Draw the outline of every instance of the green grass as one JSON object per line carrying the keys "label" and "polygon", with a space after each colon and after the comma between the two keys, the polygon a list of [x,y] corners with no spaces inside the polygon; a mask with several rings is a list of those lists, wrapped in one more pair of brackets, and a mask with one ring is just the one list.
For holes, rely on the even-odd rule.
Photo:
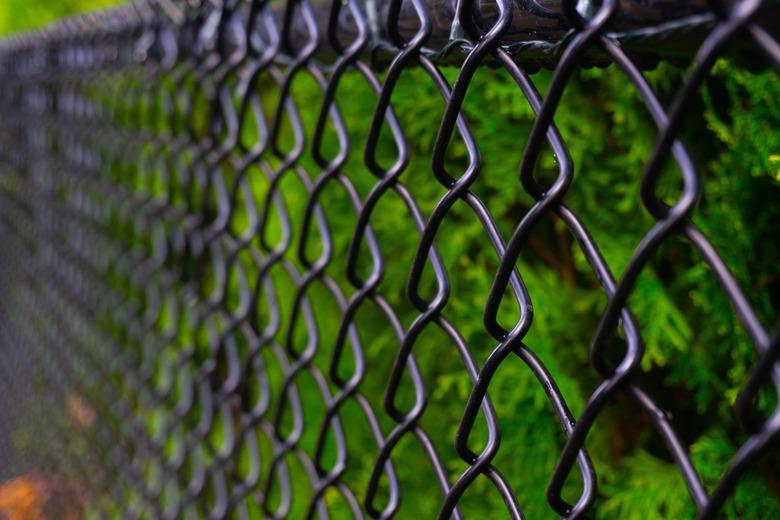
{"label": "green grass", "polygon": [[123,3],[118,0],[58,0],[54,1],[36,0],[4,0],[0,5],[0,35],[19,32],[41,27],[55,21],[64,16],[68,16],[90,10],[106,8]]}

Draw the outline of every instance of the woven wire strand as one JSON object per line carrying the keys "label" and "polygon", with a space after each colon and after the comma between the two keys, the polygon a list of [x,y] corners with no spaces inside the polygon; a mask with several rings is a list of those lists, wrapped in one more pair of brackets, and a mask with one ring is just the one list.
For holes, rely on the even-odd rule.
{"label": "woven wire strand", "polygon": [[[495,0],[496,18],[487,29],[470,18],[474,2],[463,0],[455,15],[467,44],[454,79],[427,49],[436,13],[422,0],[388,2],[384,23],[392,59],[380,66],[368,52],[376,34],[376,8],[355,0],[313,6],[310,0],[289,0],[279,7],[260,0],[189,1],[149,0],[68,20],[46,30],[8,40],[0,48],[0,162],[5,179],[0,208],[0,283],[9,296],[0,300],[1,386],[0,441],[11,436],[13,417],[31,416],[48,466],[75,467],[90,489],[104,490],[99,507],[110,513],[119,505],[128,517],[288,518],[299,495],[306,496],[305,518],[328,518],[334,494],[356,518],[394,518],[405,491],[397,472],[399,445],[413,443],[428,460],[441,518],[462,518],[461,498],[481,476],[497,491],[510,518],[524,518],[514,483],[494,464],[502,434],[488,388],[498,370],[515,356],[534,374],[565,434],[546,494],[552,511],[564,518],[582,518],[593,508],[598,474],[587,453],[587,436],[604,410],[622,394],[643,410],[680,471],[700,518],[715,518],[746,471],[780,436],[780,409],[763,419],[751,407],[762,385],[780,389],[779,337],[763,326],[723,259],[690,217],[701,192],[699,173],[680,135],[684,112],[724,49],[740,37],[780,72],[780,45],[758,22],[762,1],[742,0],[717,12],[686,79],[667,109],[609,24],[621,11],[620,1],[606,0],[584,18],[570,1],[562,3],[571,31],[560,43],[552,80],[544,95],[502,41],[511,28],[514,2]],[[758,362],[736,401],[736,415],[750,433],[714,488],[707,491],[667,413],[633,377],[643,358],[642,332],[627,303],[652,254],[673,236],[687,241],[710,268],[756,349]],[[641,202],[655,221],[621,275],[616,278],[582,219],[564,203],[575,169],[554,117],[571,75],[595,49],[610,60],[639,94],[659,133],[641,179]],[[572,415],[553,377],[525,339],[533,323],[532,297],[517,266],[521,251],[538,223],[548,217],[561,222],[570,232],[608,300],[590,344],[590,357],[600,382],[577,418]],[[489,208],[471,189],[483,169],[479,145],[462,109],[474,74],[488,63],[510,76],[536,116],[520,160],[520,184],[506,188],[526,191],[535,201],[509,236],[502,234]],[[482,361],[446,312],[453,295],[448,270],[437,245],[448,239],[441,230],[457,203],[465,204],[488,238],[499,264],[481,318],[496,345]],[[467,469],[454,476],[421,423],[430,392],[417,359],[423,335],[433,330],[446,339],[472,384],[452,443]],[[405,182],[411,150],[392,100],[404,69],[421,68],[440,95],[444,110],[433,145],[431,174],[444,193],[426,214]],[[407,325],[380,286],[388,270],[406,269],[387,256],[370,222],[389,196],[399,199],[418,235],[405,295],[416,316]],[[365,360],[372,335],[361,329],[359,316],[369,308],[378,313],[395,341],[382,407],[372,404],[362,388],[371,371]],[[375,111],[367,117],[365,147],[356,147],[335,96],[348,75],[360,75],[375,99]],[[99,417],[88,436],[73,435],[72,429],[46,412],[61,407],[62,392],[79,392]],[[374,444],[356,447],[370,459],[365,490],[356,489],[344,475],[356,464],[346,416],[368,430]],[[344,259],[334,258],[337,242],[327,195],[335,189],[346,199],[353,227]],[[674,204],[663,203],[655,188],[666,161],[677,163],[683,188]],[[297,81],[313,83],[320,99],[312,128],[303,116],[312,111],[293,93]],[[548,146],[557,158],[558,176],[547,186],[534,177],[535,165]],[[317,308],[325,298],[339,317],[332,345],[323,340]],[[355,156],[373,181],[364,194],[343,168]],[[607,359],[605,343],[620,327],[627,346],[621,360]],[[509,294],[520,310],[511,328],[498,322],[499,307]],[[445,158],[454,140],[464,144],[464,170],[455,172]],[[291,218],[290,185],[305,195],[299,222]],[[563,498],[563,487],[576,471],[582,484],[575,500]],[[317,422],[305,416],[306,400],[316,399],[325,413]],[[378,151],[384,128],[396,154],[390,162]],[[477,429],[488,432],[483,448],[475,450],[469,442]],[[22,395],[43,395],[33,409],[21,410]],[[346,283],[330,274],[338,260],[346,261]],[[401,22],[401,11],[417,20],[413,34]],[[0,458],[14,460],[10,443],[0,442]],[[304,431],[316,431],[314,446],[302,446]],[[257,181],[268,187],[260,198],[252,190]],[[330,354],[325,366],[314,362],[323,351]],[[290,474],[304,472],[308,488]]]}

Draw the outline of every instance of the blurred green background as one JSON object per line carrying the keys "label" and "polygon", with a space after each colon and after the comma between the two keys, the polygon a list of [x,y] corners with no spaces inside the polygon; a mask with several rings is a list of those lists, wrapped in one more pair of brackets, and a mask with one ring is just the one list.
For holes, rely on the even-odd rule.
{"label": "blurred green background", "polygon": [[[668,409],[707,486],[712,487],[748,434],[734,421],[731,406],[756,359],[753,347],[708,268],[685,241],[674,239],[664,246],[640,279],[631,301],[648,347],[638,379]],[[692,105],[683,130],[704,178],[704,196],[694,218],[729,264],[766,325],[776,319],[780,290],[780,245],[776,239],[780,212],[780,109],[780,84],[774,72],[751,72],[722,59]],[[637,179],[651,150],[656,131],[636,92],[617,70],[577,70],[555,117],[577,167],[577,176],[565,202],[583,217],[617,276],[627,264],[636,245],[653,222],[639,202]],[[560,223],[548,218],[540,225],[519,263],[537,312],[527,343],[549,367],[576,416],[599,381],[588,361],[586,347],[605,301],[581,252]],[[645,415],[622,396],[601,416],[587,442],[601,481],[595,518],[689,518],[695,513],[679,473]],[[511,79],[504,72],[487,69],[478,71],[465,105],[485,160],[485,169],[474,189],[493,211],[503,233],[508,235],[533,202],[516,185],[517,161],[534,117]],[[548,518],[543,492],[563,439],[539,385],[517,359],[511,359],[490,386],[504,435],[496,465],[509,477],[529,518]],[[478,222],[464,205],[456,205],[438,243],[452,276],[453,296],[445,313],[472,345],[480,363],[494,343],[481,328],[480,316],[497,263]],[[438,446],[447,468],[454,476],[465,468],[450,444],[470,385],[447,338],[431,330],[416,353],[432,399],[422,423]],[[393,100],[411,147],[412,160],[404,179],[427,212],[445,191],[430,178],[430,152],[444,104],[430,81],[420,70],[405,72]],[[724,513],[729,518],[780,518],[780,465],[775,454],[760,462],[735,492]],[[344,171],[365,194],[374,181],[366,175],[360,152],[376,97],[360,78],[346,77],[337,93],[353,144],[353,156]],[[114,3],[110,0],[31,1],[7,0],[0,6],[0,34],[43,25],[61,16]],[[432,476],[424,454],[408,440],[398,449],[407,458],[398,471],[407,493],[400,518],[433,518],[439,501],[424,481]],[[373,223],[388,259],[408,261],[416,242],[415,232],[398,201],[390,201]],[[373,333],[366,355],[369,368],[386,368],[397,345],[376,316],[366,313],[360,326]],[[489,483],[480,478],[464,499],[465,517],[502,518],[503,505]],[[291,89],[307,128],[311,130],[321,103],[321,90],[303,75]],[[333,195],[333,226],[339,268],[352,224],[349,202]],[[663,65],[647,76],[667,104],[685,77],[685,70]],[[381,288],[391,302],[403,308],[404,270],[388,270]],[[302,209],[307,192],[290,184],[285,195],[294,214]],[[379,410],[384,380],[367,380],[362,389]],[[452,142],[448,163],[456,172],[467,156],[461,142]],[[332,336],[340,314],[321,308],[324,338]],[[546,153],[538,166],[540,178],[551,179],[558,164]],[[275,86],[268,81],[265,111],[272,114]],[[533,76],[542,91],[549,82],[550,73],[545,70]],[[765,414],[777,404],[768,392],[759,403]],[[309,153],[300,162],[310,173],[319,171]],[[357,450],[364,469],[370,467],[373,455]],[[678,186],[671,180],[664,187],[673,201]],[[409,308],[400,316],[406,324],[417,315]],[[313,438],[303,438],[301,446],[311,452]],[[302,384],[302,394],[310,390],[314,404],[318,393]],[[364,482],[365,473],[349,477]],[[298,262],[291,247],[289,262]],[[576,494],[576,481],[566,490]],[[124,114],[139,109],[127,105]],[[445,71],[451,81],[456,70]]]}
{"label": "blurred green background", "polygon": [[88,10],[103,8],[122,3],[116,0],[3,0],[0,4],[0,35],[22,31],[43,26],[59,18]]}

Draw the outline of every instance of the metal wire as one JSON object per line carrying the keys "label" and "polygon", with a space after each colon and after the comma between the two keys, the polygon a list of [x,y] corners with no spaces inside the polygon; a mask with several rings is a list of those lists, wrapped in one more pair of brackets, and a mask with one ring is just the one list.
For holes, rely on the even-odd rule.
{"label": "metal wire", "polygon": [[[643,410],[681,472],[700,518],[715,518],[749,467],[776,442],[780,432],[780,407],[769,418],[759,418],[752,405],[762,385],[780,389],[779,339],[763,326],[723,259],[690,217],[701,192],[700,176],[680,135],[684,111],[719,57],[739,39],[780,71],[780,46],[758,17],[775,3],[746,0],[672,8],[664,2],[573,2],[375,2],[289,0],[277,6],[262,0],[151,0],[63,21],[52,28],[6,41],[0,48],[0,157],[2,176],[0,282],[1,393],[0,456],[7,462],[6,477],[31,468],[74,464],[91,489],[105,490],[98,508],[132,517],[330,517],[336,499],[356,518],[392,518],[405,494],[398,472],[400,444],[414,442],[429,460],[441,518],[462,518],[461,499],[480,477],[497,490],[511,519],[524,517],[513,484],[494,464],[500,445],[499,418],[489,392],[492,379],[509,358],[518,357],[536,377],[566,435],[546,493],[551,510],[565,518],[582,518],[593,508],[598,476],[585,448],[594,423],[621,393]],[[737,417],[751,433],[715,486],[707,491],[667,413],[633,377],[645,353],[640,328],[627,303],[652,255],[673,236],[687,240],[709,266],[756,348],[757,364],[736,402]],[[553,120],[571,74],[581,65],[612,62],[639,93],[659,132],[641,178],[641,202],[656,222],[617,279],[582,220],[563,200],[573,181],[573,163]],[[548,369],[525,341],[533,322],[531,297],[517,265],[532,230],[551,215],[569,229],[608,300],[590,344],[590,357],[601,381],[576,419]],[[480,148],[462,110],[472,78],[484,64],[504,69],[537,115],[520,160],[520,186],[536,202],[506,237],[472,187],[482,171]],[[439,245],[449,239],[441,230],[457,203],[465,203],[480,222],[500,262],[484,307],[484,326],[496,343],[483,361],[446,314],[454,295]],[[421,68],[440,93],[445,108],[433,146],[431,172],[444,193],[427,215],[404,182],[411,152],[392,99],[403,70]],[[448,340],[472,384],[453,441],[466,470],[454,476],[421,423],[429,397],[417,356],[432,328]],[[666,110],[643,73],[644,64],[682,53],[662,48],[672,34],[697,47],[689,76]],[[410,267],[386,255],[371,223],[388,198],[400,200],[419,235]],[[356,149],[335,99],[345,75],[362,75],[377,100],[363,149]],[[367,364],[366,353],[379,332],[365,329],[360,317],[368,307],[379,313],[395,340],[382,408],[365,396],[365,379],[382,368]],[[408,269],[406,304],[414,307],[414,321],[405,325],[397,303],[380,289],[384,276]],[[34,426],[40,461],[15,457],[10,439],[25,417]],[[674,204],[665,204],[655,189],[666,161],[678,165],[683,189]],[[341,259],[335,252],[340,239],[327,217],[334,212],[350,212],[355,223]],[[549,146],[560,170],[550,185],[534,178],[535,165]],[[363,171],[375,177],[365,195],[342,170],[362,154]],[[305,107],[292,91],[302,76],[314,79],[320,105]],[[333,342],[326,342],[317,316],[323,304],[339,316]],[[553,78],[543,97],[528,72],[554,64]],[[54,413],[64,399],[90,433],[76,434],[70,422]],[[453,140],[464,143],[467,160],[459,172],[445,158]],[[511,328],[499,322],[499,308],[509,293],[519,309]],[[357,420],[368,430],[374,445],[353,446],[348,440]],[[606,344],[619,328],[626,346],[619,360],[607,355]],[[313,385],[324,409],[318,422],[305,415]],[[367,473],[364,489],[356,490],[344,473],[358,464]],[[338,189],[350,203],[337,209],[328,205],[326,192]],[[571,478],[579,482],[579,496],[566,500],[562,489]],[[294,209],[285,198],[294,183],[305,195]],[[394,144],[395,156],[388,160],[379,144],[385,138]],[[533,40],[525,28],[543,23],[548,30]],[[459,67],[452,83],[441,67],[454,63]],[[347,267],[344,280],[331,273],[340,260]],[[474,449],[476,431],[487,431],[481,448]],[[319,110],[310,129],[302,113]],[[314,431],[315,444],[303,446],[304,435]],[[308,491],[291,474],[305,474]],[[25,395],[44,396],[25,406]],[[289,215],[303,206],[299,222]]]}

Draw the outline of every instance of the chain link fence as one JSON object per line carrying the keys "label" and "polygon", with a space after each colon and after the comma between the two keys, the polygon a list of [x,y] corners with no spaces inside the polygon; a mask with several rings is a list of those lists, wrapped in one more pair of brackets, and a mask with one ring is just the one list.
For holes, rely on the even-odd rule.
{"label": "chain link fence", "polygon": [[[537,465],[546,476],[546,515],[580,518],[600,515],[600,468],[586,451],[611,408],[641,410],[636,428],[656,437],[700,518],[716,518],[745,475],[775,453],[780,430],[778,338],[693,215],[703,193],[695,142],[684,138],[688,110],[721,56],[732,56],[751,70],[780,70],[777,3],[754,1],[487,1],[149,0],[73,19],[0,43],[0,349],[0,479],[47,470],[67,477],[79,491],[76,510],[135,518],[413,518],[409,504],[433,504],[427,514],[462,519],[502,511],[510,518],[524,518],[524,470]],[[678,403],[659,401],[645,373],[644,321],[632,314],[638,281],[668,243],[684,243],[714,280],[755,350],[734,401],[733,425],[743,440],[713,481],[704,482],[689,452],[690,438],[677,432],[694,418],[666,413]],[[610,266],[585,217],[566,203],[579,183],[568,147],[589,133],[563,137],[556,124],[567,88],[583,67],[610,65],[655,125],[655,143],[636,179],[635,205],[653,218],[625,266]],[[546,250],[537,244],[552,224],[590,272],[580,284],[601,301],[588,343],[556,344],[552,358],[535,350],[534,292],[521,262]],[[520,169],[501,173],[497,191],[529,199],[525,209],[498,207],[478,192],[493,157],[484,155],[474,120],[503,103],[469,87],[479,73],[505,75],[534,117],[528,133],[516,132],[516,148],[504,150]],[[557,421],[555,458],[508,452],[500,442],[516,435],[511,422],[530,413],[534,422]],[[662,100],[644,71],[668,61],[689,67],[684,81]],[[562,390],[550,361],[576,355],[591,361],[571,367],[591,384]],[[487,252],[490,286],[471,289],[461,266]],[[439,114],[416,111],[415,90],[401,87],[406,77],[438,93]],[[587,320],[574,301],[550,313],[559,322]],[[427,119],[435,120],[426,148],[406,135]],[[464,249],[458,229],[478,221],[481,238]],[[513,395],[534,394],[540,406],[503,406]],[[550,268],[550,277],[584,277]],[[770,406],[755,406],[765,393]]]}

